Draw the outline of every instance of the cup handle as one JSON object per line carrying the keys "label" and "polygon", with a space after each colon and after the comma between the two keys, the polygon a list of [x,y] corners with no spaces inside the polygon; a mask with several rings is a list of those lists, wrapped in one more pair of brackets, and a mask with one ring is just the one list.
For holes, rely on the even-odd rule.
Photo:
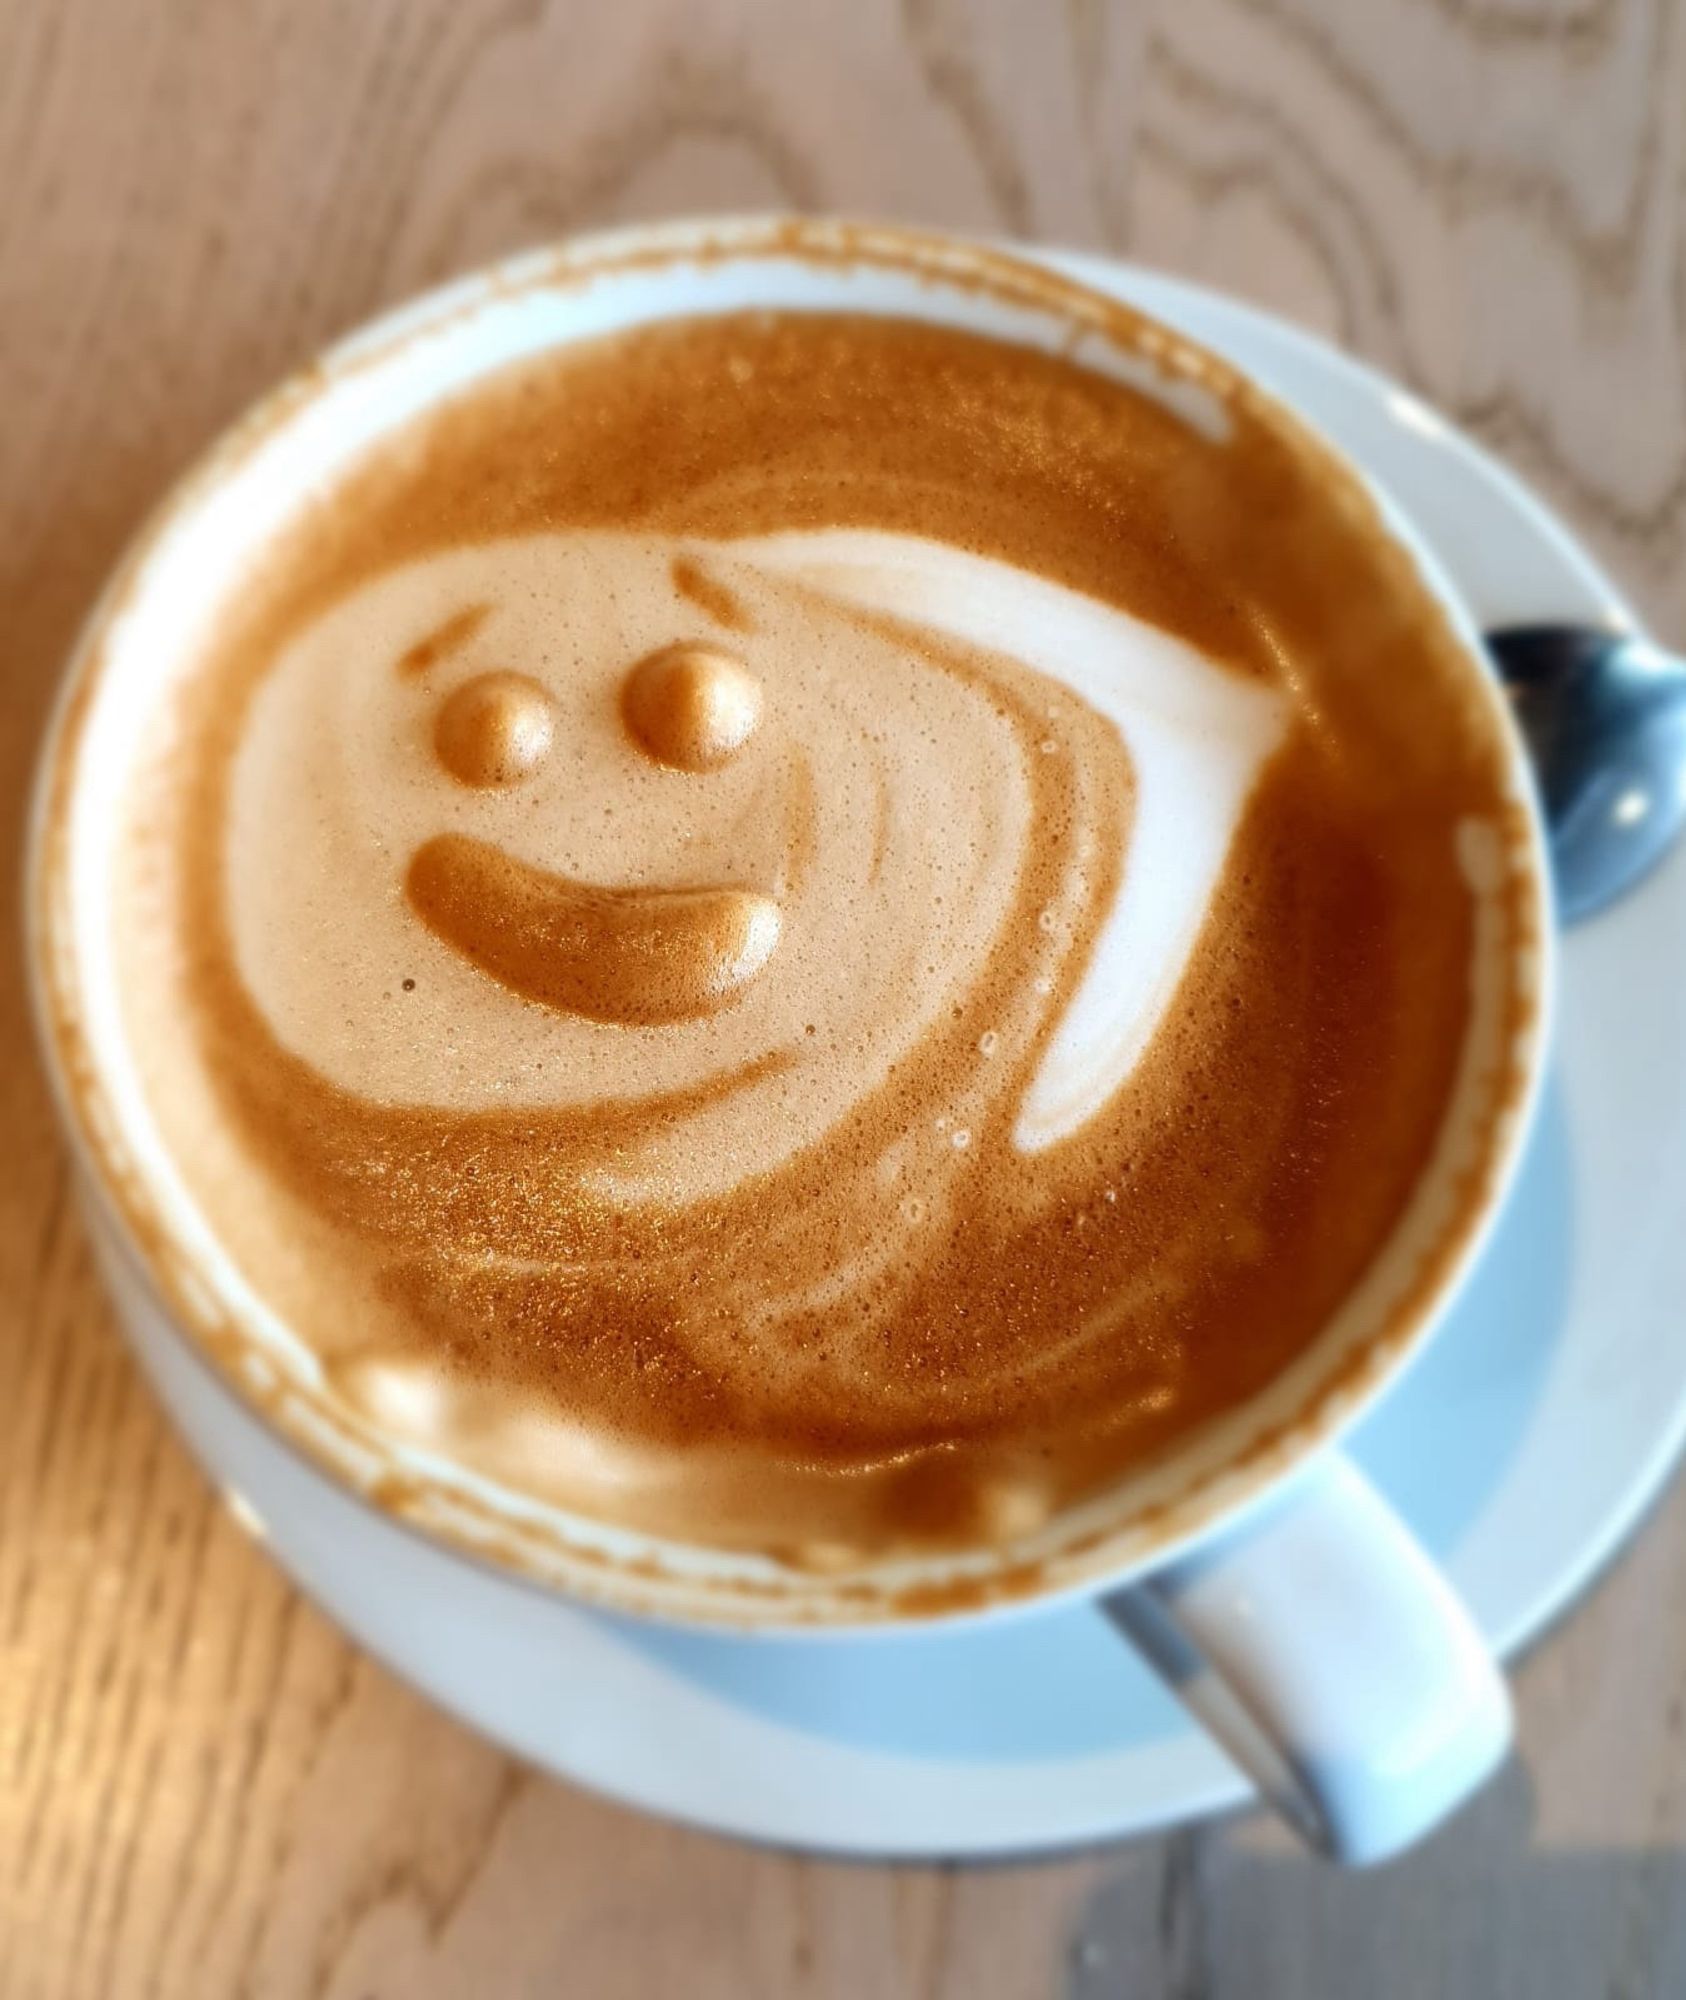
{"label": "cup handle", "polygon": [[1511,1707],[1505,1683],[1466,1609],[1393,1509],[1348,1459],[1337,1453],[1321,1458],[1267,1507],[1143,1579],[1100,1600],[1100,1608],[1300,1835],[1335,1860],[1358,1865],[1385,1859],[1427,1833],[1475,1790],[1505,1756],[1511,1739]]}

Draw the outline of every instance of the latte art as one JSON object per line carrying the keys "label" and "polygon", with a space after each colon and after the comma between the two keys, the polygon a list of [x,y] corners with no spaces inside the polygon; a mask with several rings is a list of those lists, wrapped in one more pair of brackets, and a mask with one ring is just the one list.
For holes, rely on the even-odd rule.
{"label": "latte art", "polygon": [[1387,1239],[1441,1125],[1465,1033],[1479,898],[1460,853],[1508,839],[1503,752],[1468,710],[1456,640],[1345,477],[1266,409],[1241,400],[1221,426],[1068,363],[947,330],[812,314],[704,320],[613,337],[488,383],[370,463],[294,536],[197,668],[138,789],[121,946],[149,1092],[218,1235],[346,1402],[383,1430],[590,1513],[814,1563],[1016,1534],[1258,1392],[1309,1345]]}
{"label": "latte art", "polygon": [[[1051,1146],[1099,1110],[1142,1056],[1187,966],[1252,783],[1286,726],[1283,699],[1123,612],[999,562],[912,537],[853,530],[706,544],[588,532],[542,535],[426,558],[375,581],[293,642],[265,678],[236,756],[227,879],[236,962],[269,1029],[316,1072],[356,1097],[457,1110],[630,1104],[770,1067],[652,1133],[619,1193],[701,1188],[719,1141],[763,1166],[826,1140],[939,1023],[975,1008],[986,968],[1008,946],[1023,975],[999,995],[977,1087],[989,1097],[952,1130],[1004,1117],[1020,1150]],[[350,662],[414,653],[406,635],[454,597],[495,607],[457,658],[425,675],[348,673]],[[678,565],[730,592],[741,633],[646,653],[649,635],[699,621],[671,581]],[[447,726],[466,704],[486,728],[564,746],[520,769],[514,746],[468,756]],[[419,1040],[394,1035],[389,994],[408,977]],[[1001,1050],[1043,1048],[1019,1094],[997,1105],[1020,1070]],[[708,758],[667,753],[710,729],[733,749]]]}

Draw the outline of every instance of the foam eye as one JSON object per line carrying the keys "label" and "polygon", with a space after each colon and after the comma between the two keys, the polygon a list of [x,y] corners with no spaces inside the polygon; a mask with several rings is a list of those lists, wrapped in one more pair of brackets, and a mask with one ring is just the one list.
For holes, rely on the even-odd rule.
{"label": "foam eye", "polygon": [[630,670],[621,689],[622,716],[633,738],[656,762],[696,773],[716,769],[738,754],[755,731],[762,711],[761,687],[755,677],[729,655],[706,645],[681,643],[649,655]]}
{"label": "foam eye", "polygon": [[454,690],[440,708],[434,728],[434,747],[445,769],[464,784],[484,788],[508,786],[528,777],[542,763],[551,746],[555,716],[550,696],[539,683],[523,675],[498,671],[475,676]]}

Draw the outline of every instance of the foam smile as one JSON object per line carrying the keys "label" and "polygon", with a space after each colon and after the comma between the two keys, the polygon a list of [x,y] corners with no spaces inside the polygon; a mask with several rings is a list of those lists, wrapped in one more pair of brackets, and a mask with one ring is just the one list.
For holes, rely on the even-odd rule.
{"label": "foam smile", "polygon": [[527,1000],[603,1023],[658,1025],[702,1018],[740,999],[774,954],[783,928],[778,904],[768,896],[733,887],[652,888],[595,886],[533,866],[484,841],[443,833],[416,851],[408,870],[405,890],[411,906],[431,931],[475,966]]}

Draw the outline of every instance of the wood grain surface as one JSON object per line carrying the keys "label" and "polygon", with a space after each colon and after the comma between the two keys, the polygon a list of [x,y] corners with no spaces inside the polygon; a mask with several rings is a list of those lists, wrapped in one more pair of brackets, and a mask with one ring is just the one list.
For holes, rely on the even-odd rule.
{"label": "wood grain surface", "polygon": [[1325,331],[1419,387],[1540,486],[1588,538],[1667,638],[1686,642],[1686,8],[1663,0],[1070,0],[841,0],[834,6],[755,0],[345,0],[5,0],[0,11],[0,1027],[10,1057],[0,1075],[0,1995],[395,2000],[439,1996],[1163,1996],[1163,2000],[1298,2000],[1327,1995],[1633,2000],[1686,1990],[1686,1489],[1662,1505],[1620,1567],[1520,1671],[1522,1759],[1453,1829],[1403,1865],[1342,1880],[1251,1820],[1054,1864],[981,1870],[816,1865],[666,1828],[526,1772],[445,1720],[342,1640],[250,1546],[174,1441],[114,1335],[75,1218],[24,1018],[14,888],[23,785],[56,667],[102,573],[168,475],[255,392],[333,333],[417,286],[540,236],[674,211],[782,206],[889,214],[1118,250],[1229,288]]}

